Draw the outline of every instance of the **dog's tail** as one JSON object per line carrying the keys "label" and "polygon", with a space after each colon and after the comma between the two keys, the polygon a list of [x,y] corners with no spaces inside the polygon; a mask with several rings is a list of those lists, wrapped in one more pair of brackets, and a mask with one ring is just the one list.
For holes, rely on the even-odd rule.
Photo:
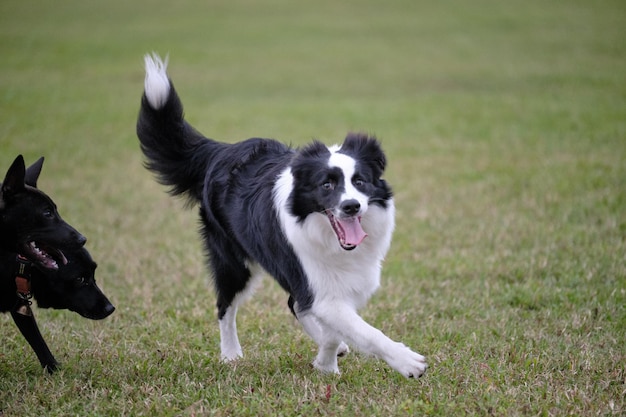
{"label": "dog's tail", "polygon": [[200,202],[207,165],[215,148],[220,146],[217,142],[207,139],[184,120],[182,104],[166,72],[168,60],[163,61],[157,54],[145,55],[145,67],[146,71],[145,88],[137,124],[137,133],[142,150],[146,157],[145,166],[156,174],[160,183],[170,187],[169,192],[173,195],[185,195],[190,203]]}

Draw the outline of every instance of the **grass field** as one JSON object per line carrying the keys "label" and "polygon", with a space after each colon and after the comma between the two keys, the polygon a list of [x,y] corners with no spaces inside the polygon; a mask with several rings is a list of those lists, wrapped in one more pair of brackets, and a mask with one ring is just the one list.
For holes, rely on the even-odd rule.
{"label": "grass field", "polygon": [[[56,199],[62,216],[89,237],[87,246],[99,264],[96,278],[118,309],[103,322],[91,322],[67,311],[35,310],[43,335],[63,367],[52,377],[43,373],[35,357],[7,315],[0,316],[0,416],[187,416],[542,415],[625,415],[626,409],[626,4],[622,1],[400,1],[297,2],[282,0],[155,1],[66,1],[3,0],[0,4],[0,176],[20,152],[29,164],[43,154],[47,159],[38,185]],[[429,358],[430,369],[420,380],[406,380],[382,362],[356,353],[340,360],[341,376],[316,374],[310,365],[316,350],[291,317],[284,294],[270,278],[239,314],[239,329],[245,357],[234,366],[219,363],[219,340],[214,301],[197,233],[196,211],[169,197],[144,168],[134,128],[143,86],[143,54],[152,51],[170,55],[170,73],[184,102],[188,120],[208,136],[233,141],[254,136],[273,137],[299,146],[314,137],[329,143],[340,142],[348,130],[364,130],[379,135],[390,162],[386,177],[394,188],[398,214],[394,242],[384,268],[382,287],[362,314],[371,323]]]}

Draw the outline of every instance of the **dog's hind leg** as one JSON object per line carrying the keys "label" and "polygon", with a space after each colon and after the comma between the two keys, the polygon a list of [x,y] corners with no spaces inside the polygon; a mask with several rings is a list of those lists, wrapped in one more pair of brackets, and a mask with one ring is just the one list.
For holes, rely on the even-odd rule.
{"label": "dog's hind leg", "polygon": [[238,337],[236,318],[238,308],[245,300],[251,296],[257,286],[258,282],[262,276],[262,270],[254,265],[241,264],[238,268],[233,268],[233,263],[229,263],[229,269],[230,273],[214,277],[218,296],[218,317],[220,332],[220,338],[221,360],[229,362],[243,356],[242,349]]}
{"label": "dog's hind leg", "polygon": [[232,304],[226,308],[223,316],[219,318],[220,338],[221,359],[226,362],[235,360],[243,355],[242,349],[238,337],[236,322],[237,304]]}

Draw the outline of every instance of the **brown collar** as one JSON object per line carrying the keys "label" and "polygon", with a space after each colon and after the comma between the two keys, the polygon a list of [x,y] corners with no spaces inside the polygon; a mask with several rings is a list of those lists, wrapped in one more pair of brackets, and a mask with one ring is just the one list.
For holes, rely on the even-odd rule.
{"label": "brown collar", "polygon": [[17,269],[15,277],[16,287],[17,291],[16,291],[18,300],[15,309],[16,313],[26,316],[33,316],[30,306],[32,303],[31,298],[32,298],[30,282],[30,270],[32,263],[26,258],[18,254],[16,258],[17,265]]}

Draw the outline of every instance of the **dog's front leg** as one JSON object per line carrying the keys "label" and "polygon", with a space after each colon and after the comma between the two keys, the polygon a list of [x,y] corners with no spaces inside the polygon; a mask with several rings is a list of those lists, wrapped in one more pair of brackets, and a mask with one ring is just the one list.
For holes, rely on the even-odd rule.
{"label": "dog's front leg", "polygon": [[40,361],[42,367],[46,368],[49,373],[51,373],[57,369],[58,363],[52,354],[48,347],[39,330],[34,316],[26,316],[12,311],[11,315],[18,328],[24,337],[28,342]]}
{"label": "dog's front leg", "polygon": [[338,335],[334,334],[327,328],[323,329],[313,314],[299,314],[298,319],[306,333],[315,341],[319,349],[318,354],[313,364],[315,368],[321,371],[331,373],[339,373],[337,361],[337,357],[345,356],[349,351],[348,345],[341,340]]}
{"label": "dog's front leg", "polygon": [[[325,339],[322,332],[322,328],[317,320],[313,314],[308,314],[297,313],[296,316],[299,322],[302,326],[304,330],[313,340],[318,346],[320,346],[325,343],[326,337]],[[341,341],[336,349],[335,356],[342,357],[348,354],[350,350],[347,344]]]}
{"label": "dog's front leg", "polygon": [[315,364],[328,364],[334,359],[336,364],[336,355],[332,355],[328,348],[334,340],[344,340],[361,352],[374,355],[384,360],[394,369],[406,377],[419,377],[425,372],[427,365],[423,356],[413,351],[403,344],[394,341],[363,320],[352,307],[346,304],[338,304],[336,302],[315,306],[313,312],[322,327],[322,335],[329,335],[329,339],[324,343],[320,344],[320,349]]}

